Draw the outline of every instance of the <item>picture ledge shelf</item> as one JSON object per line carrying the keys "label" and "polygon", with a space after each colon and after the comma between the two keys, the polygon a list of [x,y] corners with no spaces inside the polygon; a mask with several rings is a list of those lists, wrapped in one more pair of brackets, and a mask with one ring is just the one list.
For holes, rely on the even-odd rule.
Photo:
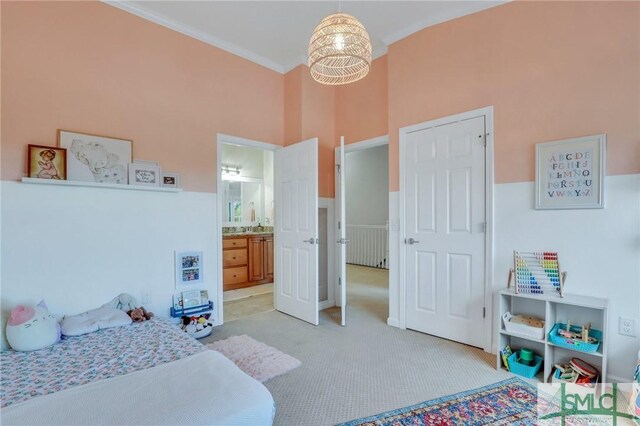
{"label": "picture ledge shelf", "polygon": [[114,189],[158,192],[181,192],[183,188],[158,187],[133,185],[113,184],[93,182],[58,180],[44,179],[23,177],[21,181],[24,183],[35,184],[54,185],[63,186],[82,187],[101,188]]}

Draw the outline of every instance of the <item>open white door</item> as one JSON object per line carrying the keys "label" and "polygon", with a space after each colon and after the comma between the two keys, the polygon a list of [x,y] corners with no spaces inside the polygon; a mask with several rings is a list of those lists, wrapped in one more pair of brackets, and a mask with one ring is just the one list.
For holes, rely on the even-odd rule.
{"label": "open white door", "polygon": [[318,139],[314,138],[275,151],[275,198],[276,202],[275,239],[275,306],[277,310],[318,326],[318,157]]}
{"label": "open white door", "polygon": [[341,325],[346,326],[346,306],[347,302],[346,297],[346,245],[348,241],[346,238],[346,220],[345,185],[345,176],[346,178],[345,168],[344,137],[342,136],[340,142],[340,147],[336,152],[336,165],[335,188],[337,208],[336,209],[337,218],[336,219],[338,240],[337,238],[336,261],[336,270],[338,274],[338,302],[341,307]]}

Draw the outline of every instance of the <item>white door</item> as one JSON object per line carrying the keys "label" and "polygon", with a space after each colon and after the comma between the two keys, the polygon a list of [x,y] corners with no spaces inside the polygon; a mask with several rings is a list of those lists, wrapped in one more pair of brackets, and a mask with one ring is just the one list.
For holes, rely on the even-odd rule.
{"label": "white door", "polygon": [[318,149],[318,140],[314,138],[275,151],[275,214],[275,306],[277,310],[318,326]]}
{"label": "white door", "polygon": [[345,180],[346,176],[345,167],[344,137],[341,137],[340,146],[336,153],[336,173],[335,177],[336,207],[337,236],[336,247],[336,269],[338,273],[338,302],[341,308],[341,325],[346,326],[346,306],[347,302],[346,295],[346,245],[348,241],[346,238],[346,214],[345,191]]}
{"label": "white door", "polygon": [[415,131],[406,135],[402,163],[405,172],[403,185],[405,233],[404,238],[405,255],[406,327],[412,329],[479,347],[483,346],[484,333],[485,239],[485,116],[478,117]]}

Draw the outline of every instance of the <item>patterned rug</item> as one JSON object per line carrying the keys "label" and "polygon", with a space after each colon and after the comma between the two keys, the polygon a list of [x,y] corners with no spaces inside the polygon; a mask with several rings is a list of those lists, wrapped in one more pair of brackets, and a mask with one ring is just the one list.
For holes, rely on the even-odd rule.
{"label": "patterned rug", "polygon": [[270,379],[290,371],[301,365],[300,361],[274,348],[256,340],[246,335],[232,336],[226,339],[207,344],[208,348],[215,350],[221,353],[232,361],[243,371],[260,382],[264,382]]}
{"label": "patterned rug", "polygon": [[454,425],[535,425],[537,416],[536,407],[537,395],[535,387],[515,377],[480,388],[424,402],[411,406],[386,412],[376,415],[343,423],[337,426],[403,426]]}

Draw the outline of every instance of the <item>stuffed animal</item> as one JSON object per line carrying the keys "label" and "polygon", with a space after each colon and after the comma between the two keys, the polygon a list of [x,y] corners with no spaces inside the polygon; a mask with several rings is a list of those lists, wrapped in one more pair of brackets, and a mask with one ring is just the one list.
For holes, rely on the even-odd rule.
{"label": "stuffed animal", "polygon": [[6,336],[9,343],[12,348],[17,351],[33,351],[45,348],[54,344],[60,340],[60,326],[55,317],[46,308],[45,302],[40,302],[39,306],[29,307],[19,305],[11,311],[10,317],[6,327]]}
{"label": "stuffed animal", "polygon": [[131,318],[134,322],[140,322],[148,320],[150,320],[154,315],[153,313],[148,311],[143,307],[139,307],[129,311],[127,313]]}
{"label": "stuffed animal", "polygon": [[210,314],[205,314],[198,316],[182,316],[182,329],[186,332],[191,335],[196,335],[193,337],[199,338],[198,336],[202,335],[202,336],[210,334],[204,332],[208,327],[212,327],[214,325],[209,322]]}
{"label": "stuffed animal", "polygon": [[129,311],[133,310],[139,306],[139,305],[135,297],[126,293],[122,293],[116,297],[109,302],[103,305],[103,307],[109,307],[116,308],[128,313]]}

